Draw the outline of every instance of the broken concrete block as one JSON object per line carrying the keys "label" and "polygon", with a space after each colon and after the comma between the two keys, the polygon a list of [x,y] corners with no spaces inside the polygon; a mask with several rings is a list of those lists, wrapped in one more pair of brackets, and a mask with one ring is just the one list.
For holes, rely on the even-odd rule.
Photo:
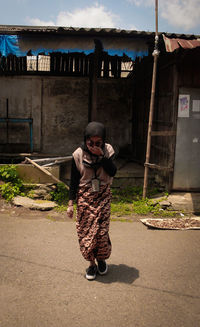
{"label": "broken concrete block", "polygon": [[13,199],[13,204],[17,206],[22,206],[26,208],[28,208],[34,210],[42,210],[40,211],[50,210],[57,206],[57,204],[51,201],[41,200],[34,200],[27,197],[18,196]]}

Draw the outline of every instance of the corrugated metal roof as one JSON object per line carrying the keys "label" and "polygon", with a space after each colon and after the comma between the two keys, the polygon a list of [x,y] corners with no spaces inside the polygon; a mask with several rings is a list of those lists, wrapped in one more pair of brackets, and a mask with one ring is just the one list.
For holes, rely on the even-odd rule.
{"label": "corrugated metal roof", "polygon": [[175,51],[175,50],[180,48],[187,49],[192,49],[198,47],[200,47],[200,39],[189,39],[171,38],[171,39],[163,35],[163,37],[166,49],[167,52],[171,52]]}
{"label": "corrugated metal roof", "polygon": [[[54,34],[89,35],[102,35],[119,36],[132,37],[139,38],[143,37],[152,39],[156,32],[146,31],[128,30],[112,28],[84,28],[53,26],[31,26],[9,25],[0,25],[0,34],[10,34],[33,33],[50,33]],[[169,37],[178,37],[180,38],[191,39],[196,37],[194,35],[178,34],[172,33],[164,33]],[[158,33],[161,35],[163,33]]]}

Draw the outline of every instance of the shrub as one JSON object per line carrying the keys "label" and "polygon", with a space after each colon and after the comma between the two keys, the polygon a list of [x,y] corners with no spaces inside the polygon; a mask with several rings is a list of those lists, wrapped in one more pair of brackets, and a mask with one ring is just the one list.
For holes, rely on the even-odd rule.
{"label": "shrub", "polygon": [[21,179],[20,179],[15,165],[4,165],[0,167],[0,181],[1,179],[4,183],[1,185],[0,186],[0,194],[8,201],[12,200],[12,198],[18,195],[24,195],[23,190],[23,183]]}
{"label": "shrub", "polygon": [[67,203],[68,202],[69,194],[69,193],[64,183],[58,183],[57,186],[56,190],[51,192],[50,195],[51,193],[52,200],[59,204],[59,205],[63,205]]}

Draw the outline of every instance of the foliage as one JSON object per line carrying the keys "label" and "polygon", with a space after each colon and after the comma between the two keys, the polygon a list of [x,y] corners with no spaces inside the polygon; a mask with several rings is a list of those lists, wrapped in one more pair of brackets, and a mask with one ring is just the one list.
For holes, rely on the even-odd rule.
{"label": "foliage", "polygon": [[15,165],[4,165],[0,167],[0,177],[2,181],[7,182],[11,182],[13,184],[19,184],[17,185],[22,186],[22,180],[20,179]]}
{"label": "foliage", "polygon": [[12,200],[12,198],[18,195],[24,195],[23,190],[23,183],[21,179],[20,179],[15,165],[4,165],[0,167],[0,181],[1,179],[4,183],[0,185],[0,194],[8,201]]}
{"label": "foliage", "polygon": [[0,185],[0,193],[7,201],[11,201],[12,199],[13,198],[18,195],[23,195],[23,194],[20,189],[18,185],[13,185],[13,184],[9,182],[7,183],[6,183],[2,185]]}
{"label": "foliage", "polygon": [[153,201],[147,198],[145,199],[139,199],[139,197],[137,201],[133,201],[133,208],[135,213],[144,215],[147,214],[152,213],[159,210],[159,204],[154,205]]}
{"label": "foliage", "polygon": [[67,204],[69,197],[69,193],[64,183],[58,183],[57,186],[56,190],[51,192],[50,195],[51,193],[52,200],[59,204],[59,205],[63,205]]}

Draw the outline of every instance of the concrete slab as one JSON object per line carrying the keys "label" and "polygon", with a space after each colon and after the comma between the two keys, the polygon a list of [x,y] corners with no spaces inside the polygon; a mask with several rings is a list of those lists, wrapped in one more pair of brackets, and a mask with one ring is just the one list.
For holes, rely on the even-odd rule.
{"label": "concrete slab", "polygon": [[13,199],[12,201],[14,205],[18,206],[22,206],[22,207],[34,210],[39,210],[43,211],[50,210],[56,207],[58,205],[54,202],[45,200],[36,200],[26,197],[18,196],[14,198]]}
{"label": "concrete slab", "polygon": [[167,201],[168,200],[171,203],[174,210],[182,210],[188,212],[200,213],[200,193],[191,192],[193,193],[185,192],[172,192],[168,197]]}

